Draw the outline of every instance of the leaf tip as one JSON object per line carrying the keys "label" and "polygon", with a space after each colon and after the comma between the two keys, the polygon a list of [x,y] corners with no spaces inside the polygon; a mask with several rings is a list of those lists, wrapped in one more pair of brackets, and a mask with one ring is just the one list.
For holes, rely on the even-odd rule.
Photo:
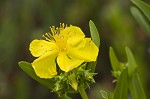
{"label": "leaf tip", "polygon": [[24,61],[19,61],[18,64],[20,67],[21,65],[23,62]]}
{"label": "leaf tip", "polygon": [[113,49],[110,45],[109,50],[110,51],[114,50]]}
{"label": "leaf tip", "polygon": [[129,49],[130,48],[126,46],[125,49],[126,52],[131,52],[131,50]]}

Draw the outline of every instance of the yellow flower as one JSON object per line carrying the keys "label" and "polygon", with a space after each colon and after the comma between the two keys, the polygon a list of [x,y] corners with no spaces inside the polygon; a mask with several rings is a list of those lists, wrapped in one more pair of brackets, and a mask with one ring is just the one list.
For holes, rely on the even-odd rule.
{"label": "yellow flower", "polygon": [[41,78],[51,78],[57,75],[56,65],[56,61],[61,70],[65,72],[71,71],[73,69],[79,66],[84,62],[87,62],[96,61],[98,54],[98,48],[93,42],[91,39],[92,38],[85,38],[85,36],[81,29],[79,27],[75,26],[70,26],[68,27],[63,24],[61,24],[59,28],[51,27],[51,34],[49,33],[47,33],[43,36],[47,39],[45,40],[33,40],[30,44],[30,48],[31,54],[35,57],[39,57],[33,61],[32,65],[35,71],[36,75],[40,77]]}

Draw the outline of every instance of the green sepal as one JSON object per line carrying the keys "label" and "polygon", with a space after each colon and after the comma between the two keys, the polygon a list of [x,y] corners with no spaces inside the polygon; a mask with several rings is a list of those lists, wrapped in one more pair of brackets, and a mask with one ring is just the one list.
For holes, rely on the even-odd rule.
{"label": "green sepal", "polygon": [[77,82],[75,73],[73,73],[68,76],[69,83],[74,90],[77,91],[78,86],[78,82]]}
{"label": "green sepal", "polygon": [[94,62],[91,62],[87,63],[87,69],[90,70],[91,73],[94,73],[95,71],[96,66],[97,62],[98,61]]}
{"label": "green sepal", "polygon": [[61,73],[60,75],[56,75],[54,78],[56,82],[54,85],[55,86],[53,90],[52,91],[57,93],[60,96],[64,94],[71,93],[75,93],[79,92],[78,88],[82,86],[85,88],[83,89],[85,89],[90,86],[90,84],[95,82],[94,78],[92,77],[96,74],[95,73],[91,73],[89,69],[88,71],[86,68],[86,64],[84,64],[80,66],[79,67],[74,69],[70,71],[65,73]]}

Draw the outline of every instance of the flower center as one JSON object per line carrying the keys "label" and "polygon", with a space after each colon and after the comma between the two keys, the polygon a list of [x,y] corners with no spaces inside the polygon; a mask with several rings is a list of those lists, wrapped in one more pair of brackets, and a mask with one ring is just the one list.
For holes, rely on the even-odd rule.
{"label": "flower center", "polygon": [[66,41],[62,35],[59,33],[67,27],[66,25],[65,27],[64,23],[62,24],[60,23],[60,27],[58,28],[53,27],[55,26],[50,27],[51,33],[47,33],[44,35],[43,36],[45,39],[51,42],[55,42],[59,48],[61,52],[62,51],[65,51],[66,49]]}
{"label": "flower center", "polygon": [[65,51],[66,49],[66,40],[62,37],[64,36],[60,36],[59,34],[54,36],[55,41],[58,46],[60,50],[61,51]]}

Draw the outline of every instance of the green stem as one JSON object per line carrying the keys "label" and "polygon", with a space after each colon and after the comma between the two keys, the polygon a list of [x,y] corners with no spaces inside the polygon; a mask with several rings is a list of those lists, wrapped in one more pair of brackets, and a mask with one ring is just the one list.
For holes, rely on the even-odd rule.
{"label": "green stem", "polygon": [[85,91],[84,87],[80,87],[79,90],[80,96],[81,94],[82,99],[88,99],[88,97]]}

